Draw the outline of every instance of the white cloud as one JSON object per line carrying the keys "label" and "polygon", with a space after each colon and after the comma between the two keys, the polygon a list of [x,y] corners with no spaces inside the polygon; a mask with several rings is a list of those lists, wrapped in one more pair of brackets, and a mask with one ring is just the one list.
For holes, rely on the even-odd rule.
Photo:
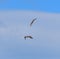
{"label": "white cloud", "polygon": [[[60,14],[55,14],[43,12],[39,12],[27,11],[0,11],[0,49],[1,47],[0,52],[1,52],[0,55],[3,56],[7,57],[10,56],[15,55],[19,55],[20,58],[21,53],[26,55],[26,54],[28,55],[33,54],[31,55],[36,54],[34,55],[38,54],[40,58],[40,54],[42,57],[45,56],[49,58],[48,56],[53,56],[55,58],[54,56],[58,57],[60,54],[60,46],[59,48],[60,44]],[[34,38],[34,40],[26,40],[25,42],[24,38],[24,35],[32,35]],[[38,18],[31,28],[29,27],[30,21],[34,18],[36,17]]]}
{"label": "white cloud", "polygon": [[[0,26],[2,26],[4,24],[6,26],[0,27],[0,36],[4,36],[2,37],[7,36],[5,37],[10,36],[14,36],[12,37],[16,36],[20,38],[21,39],[25,36],[23,35],[28,35],[29,34],[37,38],[42,39],[44,40],[44,37],[46,41],[47,39],[51,40],[49,39],[54,40],[55,40],[55,43],[57,39],[57,42],[60,38],[59,34],[60,36],[60,27],[59,29],[60,25],[60,14],[56,14],[43,12],[39,12],[27,11],[0,11],[0,20],[2,23]],[[31,28],[29,26],[30,22],[33,18],[37,17],[38,18]]]}

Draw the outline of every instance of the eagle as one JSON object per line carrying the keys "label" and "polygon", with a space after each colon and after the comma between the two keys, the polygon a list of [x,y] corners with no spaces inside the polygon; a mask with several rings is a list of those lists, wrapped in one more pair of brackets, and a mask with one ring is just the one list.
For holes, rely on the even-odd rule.
{"label": "eagle", "polygon": [[27,37],[28,38],[33,39],[33,37],[31,36],[24,36],[25,41]]}
{"label": "eagle", "polygon": [[32,26],[32,25],[37,18],[35,18],[31,21],[30,26]]}

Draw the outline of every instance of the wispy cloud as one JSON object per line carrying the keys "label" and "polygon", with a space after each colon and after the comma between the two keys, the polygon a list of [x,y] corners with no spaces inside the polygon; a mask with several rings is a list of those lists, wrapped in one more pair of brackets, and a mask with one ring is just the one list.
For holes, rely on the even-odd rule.
{"label": "wispy cloud", "polygon": [[[46,43],[50,45],[51,42],[53,42],[55,43],[56,42],[58,46],[60,44],[58,43],[60,40],[59,41],[60,37],[59,34],[60,36],[60,16],[59,18],[60,14],[54,14],[50,13],[40,12],[26,11],[4,11],[0,13],[1,18],[0,19],[0,20],[1,21],[3,22],[2,23],[2,24],[1,26],[1,22],[0,22],[0,36],[5,37],[12,37],[10,36],[14,37],[18,37],[20,39],[24,39],[24,35],[31,35],[35,38],[33,39],[38,39],[39,42],[40,40],[39,45],[40,43],[43,44],[41,42],[43,41],[44,42],[44,46],[45,46],[45,42],[48,42]],[[32,19],[34,18],[37,17],[37,20],[36,21],[30,29],[30,26],[29,25]]]}
{"label": "wispy cloud", "polygon": [[[24,55],[26,56],[29,55],[28,56],[30,55],[31,57],[36,55],[36,56],[40,58],[41,57],[46,56],[46,58],[49,58],[51,55],[51,59],[53,55],[54,58],[57,57],[55,58],[59,57],[60,47],[59,48],[60,44],[60,14],[56,14],[41,12],[26,11],[1,11],[0,14],[0,40],[1,38],[0,42],[3,42],[1,43],[0,44],[2,44],[2,46],[0,45],[2,49],[0,49],[0,52],[1,50],[3,51],[7,51],[5,52],[7,57],[7,54],[11,57],[10,55],[17,55],[18,54],[19,56],[19,53],[22,53],[20,57],[18,56],[16,56],[16,58],[18,57],[20,58],[24,54],[26,53],[27,55]],[[34,38],[34,40],[27,40],[25,41],[24,39],[24,35],[32,35]],[[32,27],[29,26],[30,23],[33,18],[35,18],[36,16],[37,18],[36,22],[32,25]],[[1,55],[5,55],[4,52],[2,52],[0,53]],[[12,49],[12,51],[10,50],[8,49]],[[31,51],[34,52],[32,53],[31,52]],[[38,56],[39,54],[40,56],[40,57]],[[32,55],[31,55],[29,54],[32,54]],[[43,57],[42,59],[44,59]],[[15,50],[16,49],[18,50]],[[30,53],[29,51],[30,50]],[[12,52],[9,52],[10,51]],[[17,51],[17,54],[16,53]],[[37,54],[34,54],[35,53]]]}
{"label": "wispy cloud", "polygon": [[[45,12],[37,12],[29,11],[31,12],[27,11],[3,11],[1,12],[0,13],[0,17],[1,15],[0,20],[1,21],[2,21],[1,23],[0,21],[0,29],[1,35],[3,33],[8,34],[6,33],[10,34],[14,33],[17,34],[17,32],[20,36],[20,34],[24,34],[24,31],[26,33],[30,31],[31,32],[36,32],[40,33],[41,32],[47,32],[45,33],[51,32],[49,33],[56,31],[54,32],[58,32],[60,30],[59,26],[60,28],[60,16],[59,18],[60,14],[44,13]],[[37,17],[37,20],[35,24],[34,23],[31,29],[29,26],[29,25],[32,19],[34,18]],[[39,32],[37,31],[41,31]],[[1,24],[2,23],[2,26]],[[37,33],[36,33],[36,34],[37,34]]]}

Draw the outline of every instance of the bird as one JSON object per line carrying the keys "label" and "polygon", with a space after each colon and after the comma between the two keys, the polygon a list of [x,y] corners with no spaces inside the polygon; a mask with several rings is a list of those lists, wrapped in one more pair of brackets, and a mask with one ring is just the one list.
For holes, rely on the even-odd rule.
{"label": "bird", "polygon": [[35,18],[31,21],[30,26],[32,26],[32,25],[37,18]]}
{"label": "bird", "polygon": [[32,36],[25,36],[24,37],[26,41],[26,38],[34,39],[33,38]]}

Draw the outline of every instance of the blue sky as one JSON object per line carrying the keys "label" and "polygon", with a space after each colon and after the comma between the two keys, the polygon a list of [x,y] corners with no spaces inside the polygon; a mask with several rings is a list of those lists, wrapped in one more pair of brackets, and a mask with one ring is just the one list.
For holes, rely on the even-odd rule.
{"label": "blue sky", "polygon": [[27,0],[4,0],[0,2],[0,9],[4,9],[11,10],[9,9],[20,10],[30,10],[41,11],[52,12],[56,12],[60,13],[60,0],[29,0],[31,1]]}
{"label": "blue sky", "polygon": [[[4,0],[0,2],[0,59],[60,59],[60,1],[58,0],[49,0],[51,1],[43,0],[29,0],[31,1],[25,0],[13,0],[7,1],[9,0]],[[24,40],[24,36],[26,35],[31,35],[35,38],[32,40],[28,40],[30,39]],[[30,26],[29,25],[33,18],[34,19],[35,17],[37,17],[37,20],[36,21],[30,29]]]}

